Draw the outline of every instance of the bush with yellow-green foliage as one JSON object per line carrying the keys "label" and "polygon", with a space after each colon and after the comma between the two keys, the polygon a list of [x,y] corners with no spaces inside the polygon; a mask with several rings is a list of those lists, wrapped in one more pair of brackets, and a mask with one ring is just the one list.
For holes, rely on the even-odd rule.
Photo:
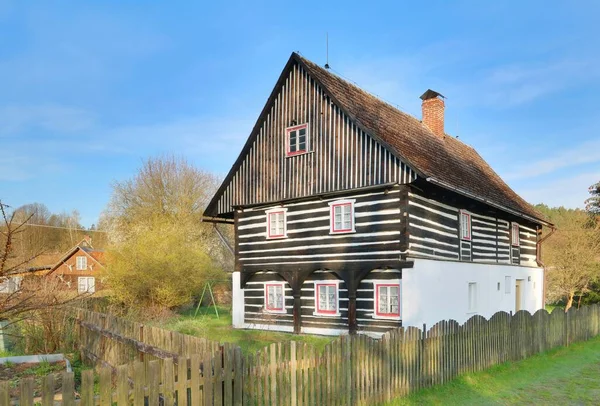
{"label": "bush with yellow-green foliage", "polygon": [[224,247],[209,224],[201,222],[203,210],[218,183],[215,177],[192,166],[184,160],[171,157],[148,158],[134,178],[113,185],[113,195],[103,218],[103,226],[108,230],[110,245],[107,251],[107,281],[115,300],[133,309],[157,309],[173,308],[190,302],[194,295],[199,295],[208,280],[228,278],[222,269],[228,266],[228,257],[224,252]]}
{"label": "bush with yellow-green foliage", "polygon": [[200,293],[206,280],[214,278],[216,271],[209,256],[200,242],[189,238],[177,225],[157,220],[150,227],[146,227],[126,243],[115,245],[108,253],[108,281],[115,299],[129,306],[144,306],[172,308],[191,302],[192,296]]}

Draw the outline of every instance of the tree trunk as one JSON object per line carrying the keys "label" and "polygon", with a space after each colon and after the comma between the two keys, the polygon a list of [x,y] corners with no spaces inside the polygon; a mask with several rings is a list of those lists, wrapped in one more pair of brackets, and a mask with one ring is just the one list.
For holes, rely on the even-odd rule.
{"label": "tree trunk", "polygon": [[573,303],[574,296],[574,292],[569,292],[568,296],[568,300],[565,308],[565,312],[569,310],[572,307]]}

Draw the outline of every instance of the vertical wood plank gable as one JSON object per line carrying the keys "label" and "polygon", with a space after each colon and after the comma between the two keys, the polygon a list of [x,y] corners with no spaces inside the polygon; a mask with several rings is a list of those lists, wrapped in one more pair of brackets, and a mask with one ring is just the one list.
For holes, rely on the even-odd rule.
{"label": "vertical wood plank gable", "polygon": [[[300,66],[295,64],[284,82],[257,133],[251,135],[254,139],[249,150],[221,195],[217,205],[218,215],[231,213],[235,205],[245,205],[298,198],[340,190],[394,182],[411,183],[417,175],[389,151],[362,130],[332,102],[330,98]],[[298,124],[308,123],[308,153],[290,157],[286,156],[286,130],[294,122]]]}

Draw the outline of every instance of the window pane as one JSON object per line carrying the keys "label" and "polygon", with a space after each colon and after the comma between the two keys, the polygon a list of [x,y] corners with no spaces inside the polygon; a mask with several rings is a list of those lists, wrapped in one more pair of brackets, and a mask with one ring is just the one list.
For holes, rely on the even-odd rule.
{"label": "window pane", "polygon": [[301,138],[304,137],[305,137],[306,133],[306,128],[302,128],[299,130],[299,134]]}
{"label": "window pane", "polygon": [[333,286],[329,286],[328,293],[329,291],[328,300],[328,310],[336,310],[336,298],[335,287]]}
{"label": "window pane", "polygon": [[319,286],[319,310],[327,310],[327,295],[326,286]]}
{"label": "window pane", "polygon": [[388,291],[387,287],[383,286],[379,286],[379,312],[382,313],[388,313]]}

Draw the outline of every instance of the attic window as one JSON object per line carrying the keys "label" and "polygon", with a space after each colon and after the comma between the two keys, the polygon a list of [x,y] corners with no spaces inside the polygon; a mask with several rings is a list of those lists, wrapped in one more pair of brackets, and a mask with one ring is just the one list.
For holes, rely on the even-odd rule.
{"label": "attic window", "polygon": [[86,270],[87,268],[87,257],[83,256],[80,256],[76,257],[76,269],[79,270]]}
{"label": "attic window", "polygon": [[287,149],[286,153],[287,157],[302,154],[308,152],[308,122],[303,124],[294,126],[286,128],[286,137]]}

